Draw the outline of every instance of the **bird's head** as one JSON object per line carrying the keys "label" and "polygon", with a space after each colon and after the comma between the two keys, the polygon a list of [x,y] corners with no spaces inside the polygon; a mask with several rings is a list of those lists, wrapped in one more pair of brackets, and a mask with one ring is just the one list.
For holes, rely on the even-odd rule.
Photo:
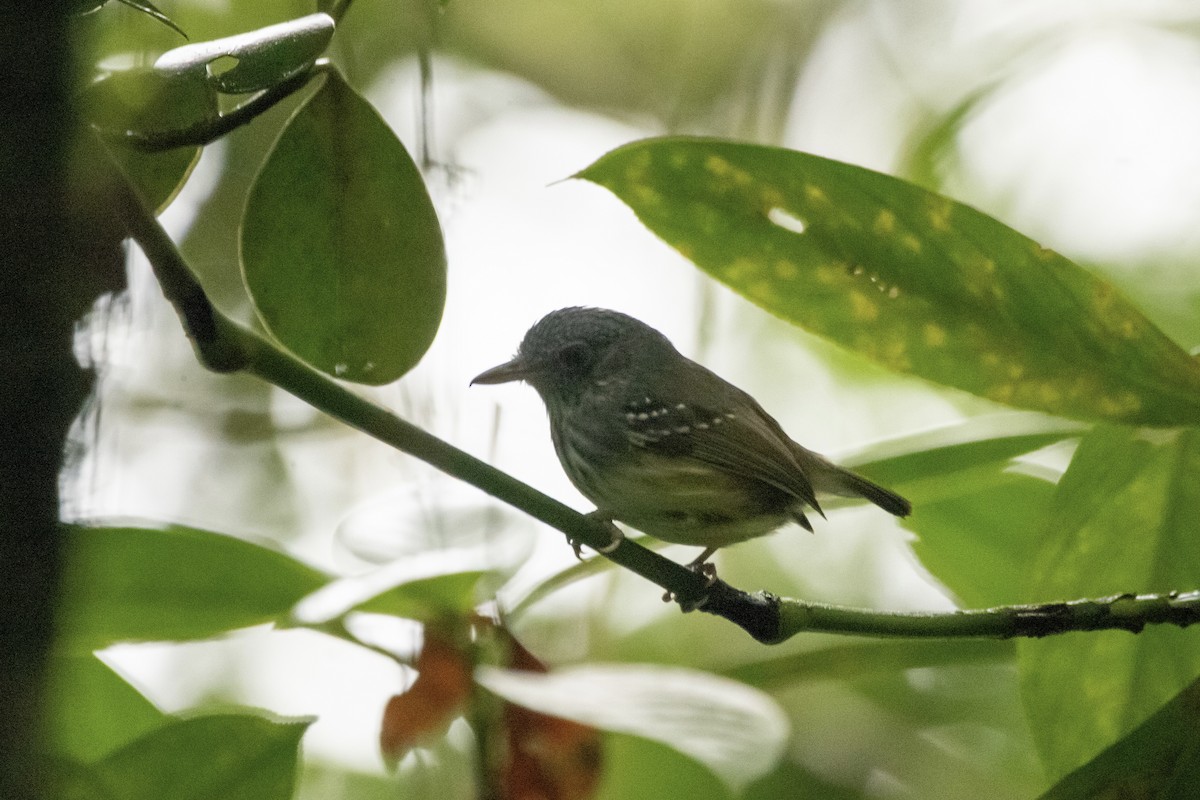
{"label": "bird's head", "polygon": [[512,360],[484,372],[473,379],[472,384],[498,384],[522,379],[536,389],[549,406],[575,399],[591,384],[636,372],[638,363],[645,363],[664,348],[668,351],[675,350],[664,336],[649,326],[627,315],[607,309],[572,307],[551,312],[529,329]]}

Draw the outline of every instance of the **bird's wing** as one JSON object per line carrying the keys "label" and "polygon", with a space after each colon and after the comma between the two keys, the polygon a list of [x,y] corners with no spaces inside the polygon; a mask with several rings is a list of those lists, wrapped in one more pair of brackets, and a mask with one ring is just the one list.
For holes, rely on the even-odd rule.
{"label": "bird's wing", "polygon": [[690,457],[723,470],[771,485],[820,510],[810,479],[793,455],[790,441],[776,422],[749,396],[721,380],[720,392],[695,391],[694,382],[688,391],[699,399],[688,402],[672,397],[664,399],[666,393],[633,395],[623,406],[628,441],[636,447],[664,455]]}

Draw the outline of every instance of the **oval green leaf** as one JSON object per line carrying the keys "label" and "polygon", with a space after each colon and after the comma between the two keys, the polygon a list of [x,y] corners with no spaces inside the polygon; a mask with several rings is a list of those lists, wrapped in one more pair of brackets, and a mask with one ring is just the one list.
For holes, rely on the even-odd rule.
{"label": "oval green leaf", "polygon": [[241,231],[241,259],[246,283],[263,325],[286,347],[321,371],[346,380],[375,385],[392,382],[413,367],[429,347],[440,323],[445,298],[446,270],[445,249],[437,217],[416,165],[378,113],[336,74],[330,74],[319,91],[290,120],[255,181],[248,198]]}
{"label": "oval green leaf", "polygon": [[203,76],[139,68],[112,73],[89,85],[81,95],[81,107],[85,118],[107,138],[145,138],[213,124],[218,118],[217,96]]}
{"label": "oval green leaf", "polygon": [[[117,142],[104,142],[103,146],[130,180],[146,207],[157,215],[166,209],[181,191],[199,160],[203,148],[196,146],[181,147],[160,152],[144,152]],[[86,208],[98,207],[106,212],[110,207],[103,198],[109,197],[114,189],[108,183],[112,175],[95,169],[91,160],[94,156],[86,151],[94,144],[81,141],[72,154],[72,194],[80,206]]]}
{"label": "oval green leaf", "polygon": [[[102,135],[109,150],[133,182],[147,206],[157,213],[165,209],[177,195],[198,161],[202,147],[186,146],[158,152],[142,151],[137,146],[139,141],[209,126],[219,118],[216,95],[204,80],[184,75],[167,75],[153,70],[135,69],[111,74],[85,88],[80,98],[80,106],[85,117]],[[107,192],[97,187],[93,190],[102,196]]]}
{"label": "oval green leaf", "polygon": [[[154,69],[171,74],[188,74],[209,80],[219,91],[232,94],[258,91],[277,85],[309,69],[326,48],[334,33],[335,21],[325,13],[317,13],[229,37],[183,46],[166,52],[155,61]],[[223,59],[232,59],[234,63],[226,69],[213,69],[213,63]]]}
{"label": "oval green leaf", "polygon": [[373,571],[333,581],[308,597],[293,612],[296,625],[317,625],[356,612],[390,615],[428,622],[448,617],[466,617],[484,597],[481,586],[499,583],[497,573],[489,570],[464,568],[446,572],[450,565],[445,563],[431,575],[427,569],[410,570],[409,563],[419,565],[424,559],[419,556],[411,559],[401,559]]}
{"label": "oval green leaf", "polygon": [[1169,426],[1200,422],[1200,364],[1164,335],[1109,284],[983,213],[904,181],[860,167],[784,149],[699,138],[665,138],[636,142],[611,152],[576,176],[606,187],[628,204],[647,227],[707,272],[772,313],[890,367],[1010,405],[1073,417]]}
{"label": "oval green leaf", "polygon": [[[1030,553],[1030,598],[1049,600],[1195,589],[1200,571],[1200,480],[1200,429],[1161,431],[1103,427],[1084,437],[1052,500],[1040,545]],[[1034,740],[1052,779],[1073,770],[1138,726],[1200,674],[1200,640],[1194,631],[1153,626],[1136,635],[1118,631],[1068,635],[1020,641],[1018,649],[1023,698]]]}
{"label": "oval green leaf", "polygon": [[177,197],[199,161],[202,151],[202,147],[182,147],[160,152],[149,153],[116,144],[107,144],[107,148],[133,183],[147,208],[157,215],[163,212]]}
{"label": "oval green leaf", "polygon": [[148,700],[92,653],[74,654],[54,653],[49,662],[46,704],[44,714],[48,743],[55,754],[86,762],[94,761],[143,734],[159,726],[169,719]]}
{"label": "oval green leaf", "polygon": [[363,602],[355,607],[356,611],[385,614],[424,621],[428,621],[451,615],[465,616],[479,603],[479,585],[485,578],[494,577],[493,573],[479,570],[454,573],[406,582]]}
{"label": "oval green leaf", "polygon": [[283,618],[300,599],[325,584],[328,576],[279,552],[229,536],[180,527],[163,530],[128,528],[68,528],[66,542],[68,557],[60,603],[59,638],[69,652],[82,652],[125,641],[161,641],[198,639]]}

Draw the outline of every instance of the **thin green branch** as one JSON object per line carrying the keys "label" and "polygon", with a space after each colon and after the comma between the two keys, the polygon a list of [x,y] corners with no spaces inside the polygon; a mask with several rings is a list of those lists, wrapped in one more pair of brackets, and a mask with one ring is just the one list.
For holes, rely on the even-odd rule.
{"label": "thin green branch", "polygon": [[[117,205],[130,235],[147,256],[168,300],[173,304],[202,364],[216,372],[247,371],[281,388],[340,421],[477,488],[565,533],[571,540],[601,551],[612,543],[609,526],[580,513],[359,396],[216,311],[164,229],[106,153],[98,152],[113,173]],[[885,637],[947,638],[1001,638],[1048,635],[1072,631],[1119,629],[1136,632],[1148,624],[1172,623],[1183,626],[1200,622],[1200,592],[1144,596],[1122,595],[1103,599],[965,611],[926,613],[891,613],[780,599],[767,593],[749,594],[685,568],[632,541],[623,540],[604,557],[666,589],[685,610],[700,610],[732,620],[761,642],[776,643],[806,631]]]}
{"label": "thin green branch", "polygon": [[332,68],[328,59],[318,59],[311,68],[260,93],[231,111],[187,127],[168,131],[144,132],[129,130],[113,131],[93,126],[97,133],[108,141],[123,144],[144,152],[159,152],[185,146],[205,146],[250,122],[305,86],[315,77],[325,74]]}
{"label": "thin green branch", "polygon": [[787,599],[780,600],[780,641],[802,632],[813,631],[886,637],[947,638],[990,638],[1041,637],[1068,632],[1118,630],[1139,633],[1146,625],[1167,623],[1185,627],[1200,622],[1200,591],[1140,595],[1124,594],[1100,598],[1038,604],[1005,606],[980,610],[961,610],[950,612],[881,612]]}

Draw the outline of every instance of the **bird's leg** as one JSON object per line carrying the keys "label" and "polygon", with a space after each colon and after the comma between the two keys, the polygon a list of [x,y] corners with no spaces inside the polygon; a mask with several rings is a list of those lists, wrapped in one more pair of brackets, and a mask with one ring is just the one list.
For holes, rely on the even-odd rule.
{"label": "bird's leg", "polygon": [[[715,565],[706,560],[715,553],[718,548],[714,547],[708,547],[696,558],[687,564],[685,568],[704,576],[708,579],[707,586],[711,587],[717,580],[717,571]],[[676,598],[672,592],[668,591],[663,594],[663,602],[673,602]],[[694,610],[689,608],[684,611]]]}
{"label": "bird's leg", "polygon": [[[598,509],[585,515],[589,518],[602,524],[608,529],[610,536],[610,542],[606,545],[597,548],[597,552],[603,554],[609,554],[615,551],[624,540],[624,535],[613,522],[611,516]],[[568,541],[578,559],[582,560],[582,544],[573,538],[568,537]]]}
{"label": "bird's leg", "polygon": [[700,555],[686,565],[688,569],[703,575],[709,578],[710,583],[715,582],[717,574],[715,565],[706,560],[715,553],[718,548],[714,547],[708,547]]}

